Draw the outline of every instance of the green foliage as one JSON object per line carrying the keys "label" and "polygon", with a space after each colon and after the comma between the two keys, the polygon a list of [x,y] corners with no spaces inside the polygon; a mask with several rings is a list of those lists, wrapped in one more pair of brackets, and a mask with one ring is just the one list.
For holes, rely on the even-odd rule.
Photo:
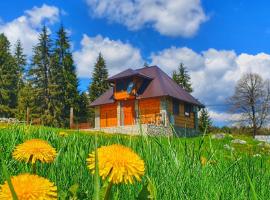
{"label": "green foliage", "polygon": [[27,108],[31,109],[31,113],[37,113],[36,109],[37,109],[35,105],[34,91],[32,85],[28,82],[26,82],[20,90],[18,94],[18,103],[16,117],[20,120],[24,121],[26,118],[26,116]]}
{"label": "green foliage", "polygon": [[14,109],[16,109],[17,104],[18,82],[19,84],[18,73],[19,70],[15,62],[15,60],[10,51],[10,44],[7,38],[4,34],[0,34],[0,117],[14,117]]}
{"label": "green foliage", "polygon": [[57,33],[57,37],[54,43],[50,38],[47,28],[44,26],[40,35],[38,44],[34,47],[34,54],[32,64],[29,73],[30,84],[33,89],[34,103],[34,109],[32,109],[32,114],[42,119],[43,124],[60,127],[68,126],[69,120],[70,108],[73,107],[75,112],[79,113],[79,108],[80,98],[78,90],[78,83],[69,42],[66,31],[62,25]]}
{"label": "green foliage", "polygon": [[203,132],[206,130],[208,133],[211,128],[212,126],[212,121],[209,114],[208,110],[205,108],[203,108],[200,113],[199,120],[199,129],[202,133]]}
{"label": "green foliage", "polygon": [[146,199],[156,200],[157,198],[157,193],[156,188],[155,186],[149,178],[148,179],[148,183],[145,185],[143,187],[140,193],[139,192],[138,200],[148,200]]}
{"label": "green foliage", "polygon": [[100,53],[97,59],[97,61],[94,68],[92,77],[92,81],[89,87],[89,93],[90,101],[92,102],[105,92],[105,91],[109,89],[108,76],[108,70],[107,70],[105,61],[101,53]]}
{"label": "green foliage", "polygon": [[35,100],[36,113],[42,120],[45,125],[53,124],[54,116],[53,112],[54,112],[53,104],[50,91],[51,87],[51,77],[52,73],[51,68],[52,44],[47,28],[44,26],[39,36],[39,40],[38,44],[34,48],[34,54],[32,60],[32,64],[29,73],[31,77],[31,82],[30,82],[33,87]]}
{"label": "green foliage", "polygon": [[[70,108],[73,107],[75,112],[79,112],[80,97],[78,90],[78,80],[76,74],[74,63],[70,47],[70,42],[66,32],[63,26],[61,26],[57,33],[57,38],[55,42],[55,47],[53,55],[55,73],[54,77],[55,93],[56,98],[56,103],[58,103],[59,113],[57,114],[66,127],[69,123],[69,116]],[[62,102],[62,104],[59,103]]]}
{"label": "green foliage", "polygon": [[78,121],[81,122],[89,122],[89,119],[94,117],[91,113],[91,109],[89,108],[90,102],[89,104],[89,99],[88,95],[84,92],[80,94],[79,106],[79,110],[78,115],[79,117]]}
{"label": "green foliage", "polygon": [[175,82],[188,92],[191,93],[193,91],[192,86],[190,81],[190,77],[186,68],[185,67],[183,63],[181,63],[178,68],[177,71],[173,71],[173,75],[172,77]]}
{"label": "green foliage", "polygon": [[14,58],[16,65],[17,69],[18,85],[18,90],[20,91],[24,84],[24,74],[26,63],[27,65],[26,59],[26,55],[24,54],[22,45],[20,41],[19,39],[15,45]]}

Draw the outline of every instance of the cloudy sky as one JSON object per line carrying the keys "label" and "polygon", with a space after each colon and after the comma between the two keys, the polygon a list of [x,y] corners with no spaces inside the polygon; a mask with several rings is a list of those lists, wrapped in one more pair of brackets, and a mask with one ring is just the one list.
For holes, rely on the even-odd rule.
{"label": "cloudy sky", "polygon": [[228,124],[230,119],[234,119],[238,116],[227,113],[226,98],[232,95],[235,84],[242,74],[249,72],[256,72],[265,78],[270,77],[270,2],[266,0],[257,1],[247,0],[228,0],[224,1],[200,0],[72,0],[65,1],[61,0],[40,0],[16,1],[0,1],[0,32],[4,32],[13,45],[18,38],[22,41],[26,54],[30,60],[32,52],[32,46],[36,44],[39,32],[43,24],[48,26],[52,34],[58,29],[61,23],[67,28],[71,39],[78,76],[80,80],[80,89],[84,91],[89,82],[94,63],[99,52],[103,54],[107,62],[107,66],[111,75],[127,68],[137,68],[142,66],[145,62],[159,66],[170,75],[176,69],[180,62],[184,63],[190,73],[194,90],[193,95],[207,106],[216,125]]}

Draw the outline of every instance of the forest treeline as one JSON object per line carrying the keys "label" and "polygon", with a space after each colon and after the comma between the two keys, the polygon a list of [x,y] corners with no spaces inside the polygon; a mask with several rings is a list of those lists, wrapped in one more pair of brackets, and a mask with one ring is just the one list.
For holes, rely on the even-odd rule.
{"label": "forest treeline", "polygon": [[32,58],[28,58],[24,53],[23,47],[19,39],[13,48],[8,39],[4,34],[0,34],[0,117],[9,118],[16,118],[22,121],[26,120],[27,109],[29,109],[30,116],[30,120],[38,120],[41,124],[60,127],[67,127],[69,124],[70,108],[73,108],[74,112],[75,121],[80,122],[93,121],[93,112],[89,106],[89,102],[94,100],[110,86],[107,82],[108,74],[105,61],[100,53],[98,57],[95,66],[88,66],[93,68],[93,74],[92,81],[89,87],[89,93],[79,91],[78,87],[79,83],[76,73],[76,68],[73,60],[71,46],[67,32],[62,25],[54,35],[54,39],[45,25],[39,35],[38,42],[33,48]]}

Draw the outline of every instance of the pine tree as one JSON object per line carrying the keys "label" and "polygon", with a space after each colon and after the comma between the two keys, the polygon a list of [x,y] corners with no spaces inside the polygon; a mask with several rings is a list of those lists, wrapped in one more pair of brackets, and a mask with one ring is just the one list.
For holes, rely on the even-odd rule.
{"label": "pine tree", "polygon": [[15,113],[15,111],[17,104],[17,97],[18,87],[17,89],[18,84],[17,69],[14,59],[10,51],[10,44],[7,38],[4,34],[0,34],[0,117],[13,117]]}
{"label": "pine tree", "polygon": [[89,91],[90,101],[92,102],[96,99],[107,90],[109,89],[108,76],[108,70],[107,70],[105,61],[101,53],[100,53],[97,59],[97,61],[94,68],[92,78],[92,82],[89,87]]}
{"label": "pine tree", "polygon": [[26,56],[23,52],[22,44],[21,43],[19,39],[15,45],[15,48],[14,57],[17,68],[18,85],[18,90],[20,90],[23,86],[24,73],[26,64]]}
{"label": "pine tree", "polygon": [[35,101],[35,105],[37,109],[36,111],[39,116],[44,124],[48,125],[52,124],[53,118],[53,108],[52,103],[50,97],[50,90],[49,90],[51,82],[50,83],[51,73],[51,63],[52,51],[51,53],[52,46],[52,42],[49,35],[46,27],[44,26],[39,36],[39,40],[38,44],[34,48],[34,53],[32,61],[31,69],[30,69],[29,73],[31,77],[31,81],[30,84],[34,87]]}
{"label": "pine tree", "polygon": [[206,131],[205,130],[209,131],[209,129],[210,129],[212,125],[212,121],[209,114],[208,110],[205,108],[203,108],[200,113],[199,122],[199,130],[202,132]]}
{"label": "pine tree", "polygon": [[190,81],[190,77],[187,70],[184,66],[183,63],[181,63],[178,68],[178,70],[173,72],[173,76],[172,77],[175,82],[188,92],[191,93],[193,91],[192,86]]}
{"label": "pine tree", "polygon": [[76,74],[74,63],[72,55],[70,48],[70,44],[69,39],[65,30],[62,25],[57,33],[57,38],[55,44],[55,48],[53,53],[52,70],[53,71],[52,76],[52,84],[53,82],[52,94],[54,101],[55,112],[55,116],[59,122],[64,122],[64,124],[58,124],[67,126],[69,122],[69,115],[70,109],[72,106],[77,113],[79,110],[79,102],[80,98],[78,90],[78,80]]}

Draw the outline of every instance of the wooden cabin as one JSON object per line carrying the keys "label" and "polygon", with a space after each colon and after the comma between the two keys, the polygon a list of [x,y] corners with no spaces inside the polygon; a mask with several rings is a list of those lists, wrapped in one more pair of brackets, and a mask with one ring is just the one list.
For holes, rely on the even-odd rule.
{"label": "wooden cabin", "polygon": [[181,128],[197,130],[198,126],[198,110],[205,106],[196,99],[177,84],[164,72],[158,66],[152,66],[134,70],[130,68],[109,78],[108,80],[112,87],[92,103],[91,106],[95,108],[95,129],[102,129],[118,127],[126,127],[142,125],[153,125],[157,126]]}

